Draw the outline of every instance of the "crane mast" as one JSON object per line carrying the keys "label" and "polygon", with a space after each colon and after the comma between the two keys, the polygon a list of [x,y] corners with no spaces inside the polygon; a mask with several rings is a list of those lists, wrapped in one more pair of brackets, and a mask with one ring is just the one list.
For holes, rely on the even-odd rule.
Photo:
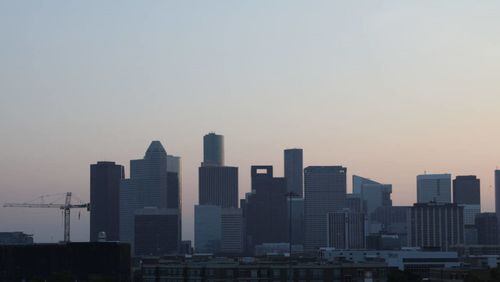
{"label": "crane mast", "polygon": [[[52,203],[54,202],[48,203],[44,203],[44,197],[47,196],[42,196],[36,199],[42,201],[39,203],[34,202],[20,203],[7,203],[2,206],[5,207],[15,207],[36,208],[57,208],[63,210],[64,222],[64,233],[63,237],[65,242],[70,242],[70,221],[71,209],[78,208],[84,208],[89,209],[90,205],[89,203],[85,203],[73,204],[71,203],[72,197],[72,193],[70,192],[65,193],[65,200],[64,204]],[[56,196],[54,195],[47,195],[50,196]],[[60,193],[55,195],[61,195]]]}

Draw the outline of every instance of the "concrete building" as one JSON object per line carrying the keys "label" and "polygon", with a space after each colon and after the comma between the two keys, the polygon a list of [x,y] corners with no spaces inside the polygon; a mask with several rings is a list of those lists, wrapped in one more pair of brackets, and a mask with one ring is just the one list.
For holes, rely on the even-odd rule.
{"label": "concrete building", "polygon": [[288,242],[288,217],[286,189],[287,189],[285,178],[273,177],[273,166],[251,166],[251,193],[247,193],[243,207],[245,219],[246,237],[246,242],[247,252],[252,253],[255,245],[266,243],[283,243]]}
{"label": "concrete building", "polygon": [[216,205],[225,208],[238,208],[238,167],[212,166],[201,166],[199,169],[199,205]]}
{"label": "concrete building", "polygon": [[339,211],[345,207],[346,189],[346,182],[347,168],[340,166],[310,166],[304,169],[305,188],[304,193],[305,238],[304,247],[305,251],[317,251],[319,248],[327,246],[327,213]]}
{"label": "concrete building", "polygon": [[221,247],[222,233],[222,209],[220,206],[210,205],[195,205],[195,226],[194,235],[195,245],[194,245],[196,253],[218,253]]}
{"label": "concrete building", "polygon": [[[180,185],[176,187],[168,187],[168,159],[167,154],[160,141],[153,141],[148,148],[143,159],[133,160],[130,161],[130,178],[122,180],[120,186],[120,241],[132,244],[132,250],[135,250],[134,245],[135,240],[134,236],[135,232],[135,215],[137,211],[147,207],[155,207],[159,209],[166,209],[170,207],[178,210],[179,218],[179,227],[171,230],[171,232],[178,232],[174,235],[180,237]],[[179,167],[174,167],[170,172],[180,172]],[[169,195],[176,195],[170,202],[168,198]],[[180,182],[178,176],[177,178],[178,185]],[[173,182],[171,177],[170,182]]]}
{"label": "concrete building", "polygon": [[498,232],[499,234],[498,223],[497,218],[495,213],[481,213],[476,215],[475,222],[475,226],[477,229],[478,238],[477,239],[479,245],[498,245],[499,243]]}
{"label": "concrete building", "polygon": [[172,254],[177,254],[179,251],[181,238],[179,228],[180,228],[179,221],[180,214],[178,209],[143,208],[136,211],[134,218],[134,226],[135,230],[134,235],[134,254],[137,256],[158,256]]}
{"label": "concrete building", "polygon": [[453,202],[460,205],[464,206],[464,225],[474,225],[475,216],[481,212],[480,197],[480,180],[475,176],[457,176],[453,181]]}
{"label": "concrete building", "polygon": [[284,152],[284,172],[285,178],[287,182],[287,192],[291,192],[295,193],[298,197],[303,197],[303,149],[285,149]]}
{"label": "concrete building", "polygon": [[423,204],[415,204],[409,209],[408,216],[408,242],[411,247],[434,248],[444,251],[448,250],[450,246],[464,244],[464,224],[463,207],[456,204],[438,203],[425,203]]}
{"label": "concrete building", "polygon": [[432,202],[447,203],[451,203],[451,174],[426,174],[422,175],[417,175],[417,203],[427,203]]}
{"label": "concrete building", "polygon": [[342,211],[328,213],[327,229],[328,247],[332,247],[338,249],[365,249],[365,217],[364,213],[354,213],[347,209]]}
{"label": "concrete building", "polygon": [[120,182],[124,177],[124,167],[113,162],[97,162],[99,163],[90,165],[90,242],[97,242],[99,232],[105,232],[107,241],[119,241],[119,232],[120,210],[119,206],[120,200]]}
{"label": "concrete building", "polygon": [[204,158],[202,166],[224,166],[224,135],[218,135],[214,133],[210,133],[205,135],[203,139],[203,146]]}

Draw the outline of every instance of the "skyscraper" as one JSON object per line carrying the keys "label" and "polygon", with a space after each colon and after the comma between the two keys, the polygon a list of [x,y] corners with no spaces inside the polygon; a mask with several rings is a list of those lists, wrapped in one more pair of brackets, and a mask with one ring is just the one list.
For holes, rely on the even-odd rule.
{"label": "skyscraper", "polygon": [[287,182],[287,191],[295,193],[298,197],[303,197],[303,149],[285,149],[284,152],[284,172],[285,178]]}
{"label": "skyscraper", "polygon": [[456,204],[446,203],[419,203],[415,204],[409,209],[408,216],[408,240],[409,246],[414,247],[438,248],[442,251],[448,251],[449,246],[464,244],[464,228],[463,207]]}
{"label": "skyscraper", "polygon": [[135,211],[134,222],[134,253],[136,256],[151,255],[158,256],[168,254],[174,254],[178,253],[180,245],[180,236],[181,232],[179,230],[180,215],[177,209],[162,209],[148,207]]}
{"label": "skyscraper", "polygon": [[214,166],[205,166],[199,167],[199,205],[215,205],[227,208],[231,207],[236,209],[238,206],[238,167]]}
{"label": "skyscraper", "polygon": [[365,217],[364,213],[360,213],[352,212],[345,208],[344,210],[335,212],[328,213],[327,229],[328,247],[332,247],[338,249],[363,249],[365,246]]}
{"label": "skyscraper", "polygon": [[221,218],[222,209],[220,206],[212,205],[195,205],[195,228],[194,232],[195,246],[195,252],[200,253],[218,253],[220,250],[222,236],[221,231],[222,233],[222,216]]}
{"label": "skyscraper", "polygon": [[242,214],[242,210],[238,208],[223,208],[221,211],[221,241],[220,252],[224,254],[239,254],[243,253],[244,249],[244,223]]}
{"label": "skyscraper", "polygon": [[224,135],[218,135],[214,133],[210,133],[205,135],[203,139],[203,146],[204,158],[202,166],[224,166]]}
{"label": "skyscraper", "polygon": [[226,208],[238,208],[238,168],[234,167],[224,166],[224,140],[222,135],[217,135],[214,133],[210,133],[204,136],[204,160],[199,168],[199,205],[214,205]]}
{"label": "skyscraper", "polygon": [[119,241],[119,218],[120,182],[124,177],[124,167],[113,162],[99,162],[96,164],[91,164],[90,169],[90,241],[94,242],[98,240],[98,235],[101,231],[106,233],[106,239],[110,241]]}
{"label": "skyscraper", "polygon": [[252,192],[247,194],[244,205],[245,222],[246,230],[246,244],[249,252],[253,252],[255,246],[265,243],[283,243],[288,242],[288,218],[286,188],[286,182],[284,178],[273,177],[273,170],[272,166],[251,166],[251,186]]}
{"label": "skyscraper", "polygon": [[346,189],[346,180],[347,168],[340,166],[312,166],[305,168],[304,173],[305,184],[304,191],[304,201],[305,233],[305,244],[304,249],[307,251],[315,251],[319,248],[327,246],[327,213],[334,212],[340,210],[345,207]]}
{"label": "skyscraper", "polygon": [[417,175],[417,202],[420,203],[438,202],[441,203],[451,203],[451,174],[426,174],[422,175]]}
{"label": "skyscraper", "polygon": [[356,187],[357,193],[363,201],[364,209],[368,216],[373,212],[379,207],[386,206],[392,206],[392,201],[391,197],[392,189],[392,184],[382,184],[369,179],[353,175],[353,187]]}
{"label": "skyscraper", "polygon": [[498,235],[498,223],[497,218],[495,213],[481,213],[476,216],[475,221],[475,225],[477,229],[478,237],[478,244],[483,245],[498,245],[499,240]]}
{"label": "skyscraper", "polygon": [[[167,153],[159,141],[153,141],[148,148],[143,159],[133,160],[130,161],[130,178],[122,180],[120,186],[120,240],[131,244],[134,251],[135,232],[141,230],[136,230],[135,225],[135,215],[143,213],[141,210],[147,207],[155,207],[160,210],[168,209],[164,212],[176,212],[180,216],[179,207],[170,209],[168,200],[169,190],[168,184]],[[180,232],[180,226],[175,229],[168,229],[172,232],[176,232],[175,236],[179,236]],[[180,196],[173,201],[173,206],[180,205]],[[175,191],[179,187],[174,187]],[[169,194],[176,194],[171,192]]]}
{"label": "skyscraper", "polygon": [[499,223],[499,227],[500,225],[500,170],[496,169],[498,170],[495,170],[495,208],[497,219]]}
{"label": "skyscraper", "polygon": [[475,216],[481,212],[480,197],[480,180],[474,176],[457,176],[453,181],[453,202],[460,205],[464,206],[464,221],[466,225],[474,225],[475,220]]}

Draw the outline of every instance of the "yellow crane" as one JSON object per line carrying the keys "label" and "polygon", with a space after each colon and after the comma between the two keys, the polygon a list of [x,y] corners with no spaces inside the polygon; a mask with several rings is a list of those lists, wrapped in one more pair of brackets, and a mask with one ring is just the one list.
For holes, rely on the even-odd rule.
{"label": "yellow crane", "polygon": [[[72,199],[72,195],[71,191],[66,193],[41,196],[32,201],[23,203],[5,203],[2,207],[14,207],[37,208],[57,208],[63,211],[64,217],[64,242],[70,242],[70,210],[77,208],[85,208],[89,210],[91,204],[82,202],[75,204],[71,203]],[[57,200],[45,203],[46,198],[50,198],[56,196],[62,196],[66,199],[64,203],[55,203]]]}

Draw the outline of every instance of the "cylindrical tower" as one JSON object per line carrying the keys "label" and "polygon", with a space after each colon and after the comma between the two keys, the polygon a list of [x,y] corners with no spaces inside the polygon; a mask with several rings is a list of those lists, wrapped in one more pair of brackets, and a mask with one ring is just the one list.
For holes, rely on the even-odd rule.
{"label": "cylindrical tower", "polygon": [[204,136],[203,140],[204,146],[204,157],[203,166],[224,166],[224,135],[218,135],[212,132]]}

